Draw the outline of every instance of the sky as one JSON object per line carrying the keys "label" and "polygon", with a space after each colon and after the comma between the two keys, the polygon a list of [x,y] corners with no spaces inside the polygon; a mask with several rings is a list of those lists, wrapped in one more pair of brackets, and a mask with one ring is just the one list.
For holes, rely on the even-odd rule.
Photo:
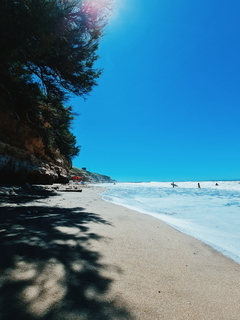
{"label": "sky", "polygon": [[240,12],[240,0],[211,0],[118,0],[117,5],[100,45],[98,53],[100,57],[95,66],[105,70],[85,102],[81,97],[71,99],[70,103],[79,115],[75,118],[72,131],[77,138],[77,143],[81,148],[80,155],[73,160],[73,165],[80,168],[86,167],[89,171],[106,175],[121,182],[152,181],[225,180],[240,179]]}

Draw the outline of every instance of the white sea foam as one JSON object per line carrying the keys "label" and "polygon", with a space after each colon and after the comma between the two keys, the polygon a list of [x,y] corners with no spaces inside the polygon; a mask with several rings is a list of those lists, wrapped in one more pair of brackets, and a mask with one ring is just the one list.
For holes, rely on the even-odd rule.
{"label": "white sea foam", "polygon": [[207,181],[200,182],[201,188],[199,189],[196,182],[188,181],[190,182],[174,182],[179,186],[172,189],[171,182],[129,183],[103,184],[109,188],[102,196],[104,200],[136,210],[143,213],[151,215],[164,221],[175,228],[200,240],[210,245],[235,261],[240,263],[240,181],[218,181],[218,186],[214,185],[217,182]]}

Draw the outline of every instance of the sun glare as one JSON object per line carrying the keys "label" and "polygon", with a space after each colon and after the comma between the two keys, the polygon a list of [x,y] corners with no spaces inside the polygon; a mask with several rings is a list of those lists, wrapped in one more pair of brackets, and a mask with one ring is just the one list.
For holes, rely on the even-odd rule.
{"label": "sun glare", "polygon": [[83,11],[88,14],[94,19],[95,19],[100,15],[104,13],[109,14],[109,21],[116,20],[120,15],[121,11],[125,9],[126,5],[126,0],[85,0],[83,3]]}
{"label": "sun glare", "polygon": [[111,10],[111,5],[112,1],[106,0],[85,0],[83,3],[83,11],[93,16],[97,15],[100,13],[101,15],[101,12]]}

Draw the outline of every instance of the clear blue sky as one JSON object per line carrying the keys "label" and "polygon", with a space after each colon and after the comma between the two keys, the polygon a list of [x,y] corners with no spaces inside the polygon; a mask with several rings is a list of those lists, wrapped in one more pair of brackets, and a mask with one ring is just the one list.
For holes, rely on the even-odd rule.
{"label": "clear blue sky", "polygon": [[74,121],[73,132],[77,137],[78,144],[82,146],[80,154],[73,162],[74,167],[86,167],[90,171],[108,175],[119,181],[168,181],[201,180],[240,179],[240,0],[211,0],[118,0],[118,5],[101,43],[99,52],[100,58],[95,66],[104,68],[104,72],[98,82],[99,86],[95,87],[86,101],[78,97],[69,102],[80,115]]}

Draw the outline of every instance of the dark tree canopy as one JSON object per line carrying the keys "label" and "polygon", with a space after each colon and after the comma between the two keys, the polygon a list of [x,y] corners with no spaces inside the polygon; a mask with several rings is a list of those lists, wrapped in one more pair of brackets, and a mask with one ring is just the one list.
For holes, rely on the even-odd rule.
{"label": "dark tree canopy", "polygon": [[[70,93],[85,97],[97,83],[102,70],[94,68],[94,63],[98,57],[97,52],[99,43],[103,34],[111,7],[111,0],[83,0],[77,1],[73,0],[0,0],[0,92],[8,101],[7,108],[16,115],[19,121],[25,121],[38,126],[45,139],[49,141],[69,157],[76,155],[79,150],[75,145],[77,139],[69,132],[72,116],[72,109],[63,107]],[[72,150],[68,149],[65,144],[71,144]],[[65,121],[60,121],[60,114]]]}

